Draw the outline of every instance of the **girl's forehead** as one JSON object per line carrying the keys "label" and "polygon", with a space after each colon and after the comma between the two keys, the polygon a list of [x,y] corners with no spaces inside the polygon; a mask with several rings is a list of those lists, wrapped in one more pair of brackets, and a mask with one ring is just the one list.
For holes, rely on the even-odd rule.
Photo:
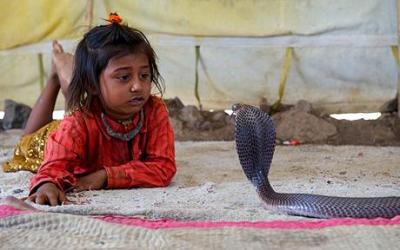
{"label": "girl's forehead", "polygon": [[140,67],[149,66],[149,60],[145,53],[135,53],[133,54],[128,54],[120,56],[117,56],[110,59],[106,67],[106,70],[112,70],[121,67]]}

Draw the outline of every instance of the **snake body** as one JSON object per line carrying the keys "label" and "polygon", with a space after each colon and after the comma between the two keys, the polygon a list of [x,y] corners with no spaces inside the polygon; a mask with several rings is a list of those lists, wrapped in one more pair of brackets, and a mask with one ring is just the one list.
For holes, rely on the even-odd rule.
{"label": "snake body", "polygon": [[292,215],[296,215],[319,218],[335,218],[342,217],[365,218],[374,218],[379,217],[386,218],[390,218],[400,215],[400,197],[370,197],[366,198],[352,197],[339,197],[298,193],[279,193],[275,192],[268,180],[268,174],[274,153],[275,143],[275,130],[274,125],[270,117],[258,108],[249,105],[235,104],[233,108],[235,120],[235,139],[237,152],[239,157],[240,163],[246,176],[256,188],[259,195],[267,208],[274,209]]}

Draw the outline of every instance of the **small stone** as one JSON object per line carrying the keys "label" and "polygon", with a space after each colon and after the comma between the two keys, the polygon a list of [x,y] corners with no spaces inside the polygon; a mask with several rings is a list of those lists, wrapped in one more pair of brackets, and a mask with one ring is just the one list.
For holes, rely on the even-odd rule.
{"label": "small stone", "polygon": [[24,190],[17,188],[19,189],[15,189],[12,191],[14,194],[18,194],[24,192]]}
{"label": "small stone", "polygon": [[223,111],[215,111],[217,112],[212,112],[212,114],[210,116],[210,120],[213,122],[225,122],[225,118],[229,115],[227,114]]}
{"label": "small stone", "polygon": [[340,175],[344,175],[348,172],[344,171],[339,172]]}
{"label": "small stone", "polygon": [[181,100],[177,97],[176,97],[172,99],[164,99],[164,101],[166,105],[169,112],[170,116],[176,116],[183,107],[184,109],[184,105]]}
{"label": "small stone", "polygon": [[267,99],[264,97],[260,99],[260,103],[259,106],[260,110],[261,110],[268,114],[271,112],[271,105],[269,105]]}
{"label": "small stone", "polygon": [[2,126],[4,130],[15,128],[24,128],[29,117],[30,113],[32,109],[27,105],[15,102],[15,101],[9,99],[5,99],[5,112],[4,117],[2,122]]}
{"label": "small stone", "polygon": [[103,241],[99,240],[95,242],[97,243],[95,244],[103,245],[107,244]]}
{"label": "small stone", "polygon": [[204,118],[206,121],[201,124],[200,129],[205,130],[209,129],[207,130],[214,129],[212,130],[218,129],[224,127],[231,122],[228,113],[227,115],[224,111],[220,110],[221,111],[207,112],[203,111],[202,114]]}
{"label": "small stone", "polygon": [[312,109],[312,104],[304,100],[299,100],[295,106],[294,107],[295,110],[304,112],[308,113],[312,113],[313,107]]}
{"label": "small stone", "polygon": [[173,117],[171,117],[170,120],[172,126],[175,132],[176,131],[181,131],[183,128],[183,122]]}
{"label": "small stone", "polygon": [[328,180],[327,183],[328,184],[332,184],[332,181]]}
{"label": "small stone", "polygon": [[178,117],[181,121],[183,121],[185,127],[191,129],[196,129],[202,123],[203,119],[203,117],[197,107],[192,105],[190,105],[183,107],[180,111]]}
{"label": "small stone", "polygon": [[295,109],[291,109],[291,110],[275,114],[272,117],[276,130],[276,137],[280,140],[285,141],[289,141],[294,138],[295,138],[303,143],[314,143],[323,142],[332,136],[336,135],[338,131],[337,131],[336,127],[325,120],[314,115],[303,111],[299,111]]}
{"label": "small stone", "polygon": [[204,121],[200,126],[199,124],[199,129],[202,130],[209,130],[213,129],[213,126],[211,122],[209,121]]}
{"label": "small stone", "polygon": [[379,108],[379,112],[386,113],[397,112],[398,110],[398,100],[397,96],[399,95],[396,95],[396,97],[386,102]]}

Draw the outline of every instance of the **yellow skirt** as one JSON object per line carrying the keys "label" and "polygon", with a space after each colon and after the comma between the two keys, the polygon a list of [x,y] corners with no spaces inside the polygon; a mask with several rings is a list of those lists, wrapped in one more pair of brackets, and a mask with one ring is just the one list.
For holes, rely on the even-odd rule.
{"label": "yellow skirt", "polygon": [[36,173],[43,160],[44,154],[44,150],[49,134],[57,128],[61,120],[55,120],[46,125],[34,133],[23,136],[18,143],[15,148],[13,156],[11,160],[3,164],[3,168],[4,172],[13,172],[23,170],[30,171]]}

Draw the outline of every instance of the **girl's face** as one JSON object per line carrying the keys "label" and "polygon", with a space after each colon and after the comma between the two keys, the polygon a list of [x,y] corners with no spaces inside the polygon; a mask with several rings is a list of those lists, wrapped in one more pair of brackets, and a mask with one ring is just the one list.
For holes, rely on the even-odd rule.
{"label": "girl's face", "polygon": [[121,120],[131,118],[132,115],[140,111],[150,96],[151,90],[151,77],[149,61],[146,55],[142,53],[138,53],[110,59],[106,67],[100,75],[100,99],[106,114],[115,119]]}

